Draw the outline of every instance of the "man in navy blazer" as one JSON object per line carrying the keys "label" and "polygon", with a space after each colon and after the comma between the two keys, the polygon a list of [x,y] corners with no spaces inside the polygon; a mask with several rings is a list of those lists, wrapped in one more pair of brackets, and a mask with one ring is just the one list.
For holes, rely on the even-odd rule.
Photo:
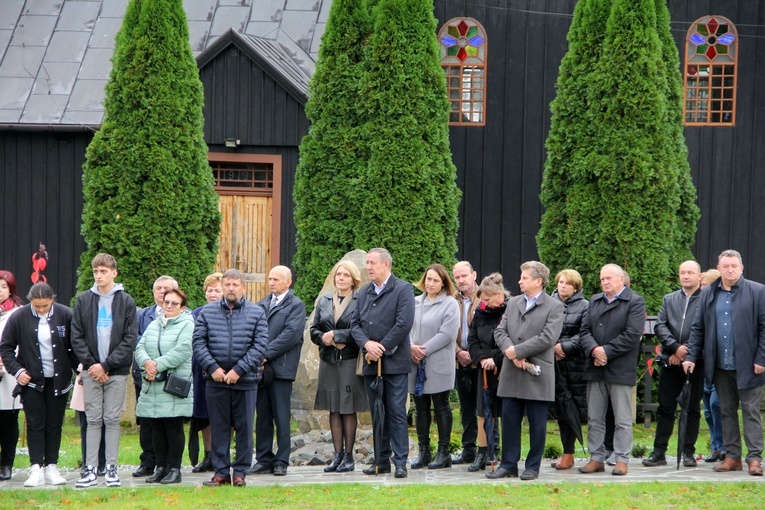
{"label": "man in navy blazer", "polygon": [[[268,281],[271,292],[257,304],[263,309],[267,317],[269,342],[264,361],[264,371],[272,371],[274,377],[270,382],[266,379],[258,386],[256,409],[256,454],[257,464],[247,472],[253,474],[263,474],[272,473],[276,476],[286,476],[290,450],[290,407],[292,384],[295,380],[303,341],[303,335],[306,319],[306,309],[304,304],[289,288],[292,282],[292,274],[290,269],[284,266],[276,266],[269,273]],[[276,430],[277,444],[277,452],[273,453],[274,426]]]}
{"label": "man in navy blazer", "polygon": [[377,375],[377,361],[382,359],[382,371],[384,383],[384,395],[385,421],[382,440],[382,451],[378,453],[379,465],[364,469],[364,474],[391,473],[390,460],[392,454],[396,478],[407,478],[406,463],[409,451],[406,405],[408,397],[408,375],[411,369],[409,333],[413,325],[415,305],[412,285],[397,278],[391,272],[392,258],[387,249],[373,247],[366,256],[366,269],[371,282],[360,289],[356,310],[353,315],[351,334],[366,357],[363,373],[371,408],[375,398],[369,387]]}

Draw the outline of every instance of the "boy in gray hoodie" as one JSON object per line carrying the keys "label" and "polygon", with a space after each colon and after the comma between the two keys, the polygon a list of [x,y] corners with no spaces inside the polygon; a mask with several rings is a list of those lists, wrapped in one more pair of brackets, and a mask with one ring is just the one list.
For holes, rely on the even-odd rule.
{"label": "boy in gray hoodie", "polygon": [[125,397],[127,380],[130,372],[137,335],[136,306],[132,297],[124,291],[123,286],[114,282],[118,272],[115,257],[101,252],[92,261],[95,284],[91,289],[77,296],[72,322],[72,347],[83,367],[82,375],[85,411],[88,423],[87,438],[86,468],[74,486],[81,488],[97,485],[96,467],[103,424],[105,428],[106,473],[105,480],[106,486],[121,486],[116,469],[120,437],[120,415]]}

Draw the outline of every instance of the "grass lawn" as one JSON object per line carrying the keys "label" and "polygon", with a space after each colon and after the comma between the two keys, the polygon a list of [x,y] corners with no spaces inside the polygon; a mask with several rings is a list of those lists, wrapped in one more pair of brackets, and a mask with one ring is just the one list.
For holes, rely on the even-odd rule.
{"label": "grass lawn", "polygon": [[369,485],[310,485],[295,487],[206,488],[202,487],[181,487],[150,489],[89,489],[81,492],[74,489],[5,491],[0,494],[0,507],[26,509],[95,508],[144,509],[173,508],[234,509],[243,508],[274,509],[336,509],[353,508],[398,509],[535,508],[591,509],[608,508],[648,509],[721,508],[763,508],[763,485],[754,483],[700,483],[694,484],[649,482],[601,484],[582,483],[511,485],[506,484],[446,485],[401,485],[397,486]]}

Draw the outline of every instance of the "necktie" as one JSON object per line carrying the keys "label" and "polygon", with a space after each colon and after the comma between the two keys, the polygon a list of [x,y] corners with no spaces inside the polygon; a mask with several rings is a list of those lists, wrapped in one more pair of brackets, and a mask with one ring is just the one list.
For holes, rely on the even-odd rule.
{"label": "necktie", "polygon": [[270,308],[274,308],[276,306],[278,302],[278,297],[273,295],[271,303]]}

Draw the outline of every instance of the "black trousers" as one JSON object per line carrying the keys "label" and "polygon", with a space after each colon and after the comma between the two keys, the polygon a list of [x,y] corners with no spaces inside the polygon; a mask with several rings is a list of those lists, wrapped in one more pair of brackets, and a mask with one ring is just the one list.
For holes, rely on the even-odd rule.
{"label": "black trousers", "polygon": [[[84,411],[76,411],[77,416],[79,421],[81,442],[82,465],[85,466],[87,459],[87,418]],[[102,425],[102,432],[98,455],[98,464],[97,468],[105,468],[106,463],[105,456],[105,425]]]}
{"label": "black trousers", "polygon": [[[154,446],[154,436],[152,427],[153,423],[151,419],[136,418],[139,426],[139,440],[142,451],[140,455],[140,466],[150,469],[154,469],[156,465],[162,465],[157,462]],[[140,396],[141,386],[133,385],[136,393],[136,403]]]}
{"label": "black trousers", "polygon": [[[259,464],[272,467],[279,464],[289,466],[290,444],[290,403],[292,391],[292,381],[274,378],[271,383],[265,386],[259,386],[257,391],[256,418],[256,459]],[[277,443],[277,452],[273,453],[274,428],[276,433]]]}
{"label": "black trousers", "polygon": [[141,418],[141,422],[150,422],[153,433],[153,447],[156,458],[156,466],[163,467],[180,469],[182,456],[185,447],[184,422],[184,417],[170,417],[166,418]]}
{"label": "black trousers", "polygon": [[13,466],[15,458],[16,448],[19,436],[18,418],[19,410],[0,410],[0,466]]}
{"label": "black trousers", "polygon": [[501,467],[510,470],[516,469],[521,456],[521,443],[522,419],[525,411],[528,418],[529,428],[530,449],[525,462],[525,469],[539,472],[545,444],[546,434],[546,421],[550,402],[512,398],[502,398],[503,405],[502,412],[502,456]]}
{"label": "black trousers", "polygon": [[58,463],[59,450],[61,441],[64,416],[68,401],[68,394],[54,395],[53,378],[45,378],[44,388],[42,392],[28,387],[24,388],[22,395],[22,399],[27,421],[27,431],[30,461],[31,465],[37,464],[41,466]]}
{"label": "black trousers", "polygon": [[479,369],[470,366],[466,367],[459,366],[456,370],[455,386],[457,391],[460,406],[460,419],[463,430],[462,435],[462,449],[469,454],[476,451],[476,443],[478,432],[478,425],[476,412],[477,404],[477,389]]}
{"label": "black trousers", "polygon": [[[383,379],[383,393],[382,402],[384,410],[383,433],[380,439],[381,449],[379,453],[379,465],[388,466],[391,460],[398,467],[405,467],[409,452],[409,443],[406,410],[406,402],[409,397],[408,388],[408,374],[384,374]],[[377,419],[374,404],[376,398],[370,387],[376,376],[364,376],[364,381],[372,415],[373,422]]]}
{"label": "black trousers", "polygon": [[[207,402],[211,429],[211,452],[210,457],[216,476],[230,476],[232,467],[234,476],[246,477],[246,470],[250,468],[252,463],[253,431],[253,424],[256,405],[257,393],[256,389],[232,389],[208,382],[205,394]],[[232,426],[236,434],[236,457],[232,466],[230,452]]]}
{"label": "black trousers", "polygon": [[[673,431],[677,406],[677,399],[682,392],[686,377],[681,366],[671,365],[661,369],[658,390],[658,403],[656,432],[654,442],[654,451],[661,453],[666,452],[669,440]],[[695,451],[695,444],[698,437],[701,414],[700,409],[700,404],[703,394],[703,362],[699,361],[689,379],[690,387],[690,403],[686,428],[685,445],[683,453],[693,455]]]}

